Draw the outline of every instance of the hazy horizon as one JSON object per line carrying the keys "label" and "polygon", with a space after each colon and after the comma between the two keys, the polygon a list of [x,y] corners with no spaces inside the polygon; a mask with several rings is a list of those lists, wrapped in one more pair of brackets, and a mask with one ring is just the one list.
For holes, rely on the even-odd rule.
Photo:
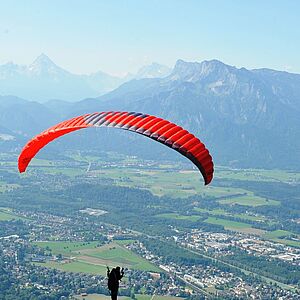
{"label": "hazy horizon", "polygon": [[298,56],[300,45],[299,20],[297,13],[300,7],[300,3],[295,1],[282,2],[276,1],[255,1],[239,3],[232,1],[199,2],[165,1],[138,2],[139,1],[112,1],[108,2],[90,1],[86,4],[80,1],[74,2],[71,8],[68,2],[53,1],[40,3],[35,1],[20,2],[12,1],[0,4],[0,40],[1,46],[0,65],[11,61],[17,64],[30,64],[40,53],[45,53],[58,65],[76,74],[92,73],[100,70],[106,73],[121,76],[128,72],[134,73],[142,66],[155,62],[172,67],[178,58],[187,61],[199,61],[217,59],[227,64],[250,69],[263,67],[295,73],[300,73],[300,63]]}

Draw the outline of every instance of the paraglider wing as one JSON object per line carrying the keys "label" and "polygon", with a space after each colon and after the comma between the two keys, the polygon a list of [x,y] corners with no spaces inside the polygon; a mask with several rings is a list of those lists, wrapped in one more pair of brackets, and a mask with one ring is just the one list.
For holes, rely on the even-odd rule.
{"label": "paraglider wing", "polygon": [[132,112],[98,112],[76,117],[58,124],[44,131],[36,136],[25,145],[19,157],[18,166],[20,172],[25,172],[27,167],[31,160],[37,153],[41,149],[50,142],[59,137],[68,133],[81,129],[91,127],[114,127],[132,131],[143,135],[168,146],[174,149],[189,159],[198,167],[204,178],[205,184],[209,184],[213,177],[213,165],[212,158],[202,142],[192,134],[175,124],[161,118],[145,114]]}

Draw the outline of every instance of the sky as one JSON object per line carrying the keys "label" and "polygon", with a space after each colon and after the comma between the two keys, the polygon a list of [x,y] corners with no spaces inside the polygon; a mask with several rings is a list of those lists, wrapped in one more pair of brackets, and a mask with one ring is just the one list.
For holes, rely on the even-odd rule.
{"label": "sky", "polygon": [[101,0],[72,1],[62,0],[18,0],[0,0],[0,65],[12,61],[19,64],[30,64],[39,54],[44,53],[60,66],[74,73],[89,73],[101,70],[114,75],[123,75],[128,72],[135,73],[141,66],[156,62],[173,67],[177,59],[189,61],[198,61],[216,59],[237,67],[258,68],[263,67],[300,73],[300,0],[246,0],[240,1],[222,0],[111,0],[107,1]]}

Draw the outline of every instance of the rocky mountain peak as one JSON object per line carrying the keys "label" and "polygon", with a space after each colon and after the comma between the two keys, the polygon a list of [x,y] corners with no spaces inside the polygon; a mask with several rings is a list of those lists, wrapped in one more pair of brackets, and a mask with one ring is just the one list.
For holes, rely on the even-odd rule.
{"label": "rocky mountain peak", "polygon": [[169,79],[174,80],[179,80],[192,82],[196,82],[200,80],[204,79],[211,75],[214,77],[219,76],[223,76],[230,73],[235,71],[236,68],[225,64],[220,61],[216,60],[205,61],[201,62],[186,62],[182,60],[178,60],[175,65],[173,71],[169,77]]}
{"label": "rocky mountain peak", "polygon": [[65,73],[69,73],[55,64],[46,54],[43,53],[37,57],[33,62],[32,64],[28,66],[28,71],[33,74],[35,75],[50,74]]}
{"label": "rocky mountain peak", "polygon": [[135,79],[150,78],[161,78],[166,76],[170,74],[171,70],[170,68],[164,65],[162,65],[158,63],[153,62],[152,64],[145,66],[144,66],[138,70],[137,74],[135,75]]}

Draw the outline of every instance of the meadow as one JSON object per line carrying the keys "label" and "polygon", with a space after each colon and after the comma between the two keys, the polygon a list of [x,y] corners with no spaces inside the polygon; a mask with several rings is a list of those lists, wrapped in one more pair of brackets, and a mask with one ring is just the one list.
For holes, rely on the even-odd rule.
{"label": "meadow", "polygon": [[[264,217],[249,216],[245,214],[232,214],[220,209],[211,210],[199,208],[196,208],[193,210],[203,213],[209,214],[210,216],[204,220],[205,223],[223,226],[227,230],[250,234],[258,235],[267,240],[295,247],[300,247],[300,236],[296,235],[289,231],[282,230],[278,230],[268,231],[254,228],[251,224],[247,223],[247,217],[249,217],[249,221],[253,221],[264,220]],[[182,215],[175,213],[167,213],[163,214],[156,215],[156,217],[167,218],[165,219],[187,220],[192,222],[196,222],[200,217],[200,215],[192,215],[188,216]],[[231,216],[238,217],[245,220],[245,222],[241,221],[236,221],[228,220],[221,217],[224,216]],[[291,236],[295,236],[297,239],[290,239]]]}
{"label": "meadow", "polygon": [[257,196],[256,196],[251,192],[247,192],[247,194],[242,196],[234,197],[217,201],[221,204],[225,204],[232,205],[236,204],[246,206],[251,206],[253,207],[265,205],[279,205],[281,201],[271,200]]}
{"label": "meadow", "polygon": [[215,216],[228,216],[243,219],[241,220],[260,222],[270,222],[263,216],[251,215],[244,213],[233,213],[226,211],[227,210],[216,208],[218,209],[210,209],[199,208],[197,207],[193,209],[198,212]]}
{"label": "meadow", "polygon": [[258,229],[254,228],[249,224],[243,222],[233,221],[216,217],[208,217],[204,222],[211,224],[224,226],[223,227],[227,230],[228,230],[246,233],[258,235],[261,235],[265,233],[265,231],[263,230]]}
{"label": "meadow", "polygon": [[57,242],[35,242],[34,244],[40,247],[51,249],[52,254],[56,255],[60,254],[67,258],[60,262],[47,262],[45,266],[57,268],[63,270],[75,272],[83,272],[95,274],[105,274],[106,270],[106,266],[114,267],[114,266],[119,265],[122,267],[144,271],[161,272],[159,268],[149,262],[126,248],[125,248],[123,240],[122,243],[112,242],[105,245],[99,246],[97,242],[81,243],[83,242],[67,242],[59,241]]}
{"label": "meadow", "polygon": [[84,262],[73,260],[75,261],[66,261],[60,262],[48,261],[44,263],[33,263],[36,265],[42,266],[44,267],[57,269],[62,271],[78,273],[86,273],[98,275],[106,276],[106,271],[107,271],[105,266],[97,265],[92,264]]}
{"label": "meadow", "polygon": [[156,217],[168,219],[182,220],[186,220],[189,221],[194,222],[198,221],[201,217],[202,216],[196,215],[191,215],[185,216],[187,215],[182,215],[175,213],[163,213],[165,214],[160,214],[156,215]]}
{"label": "meadow", "polygon": [[[252,192],[245,189],[233,187],[223,187],[211,185],[207,186],[203,185],[202,177],[198,171],[170,171],[169,167],[163,168],[153,168],[153,169],[133,167],[108,167],[102,168],[100,167],[95,170],[87,171],[86,167],[70,167],[62,166],[48,167],[41,167],[42,171],[48,174],[61,174],[73,178],[77,176],[81,176],[81,178],[92,177],[103,184],[108,180],[110,184],[126,187],[149,190],[153,194],[159,196],[168,196],[174,198],[186,198],[191,196],[212,197],[217,197],[220,204],[231,205],[236,204],[246,206],[279,205],[280,201],[273,199],[267,199],[256,195]],[[228,177],[222,177],[225,179]]]}
{"label": "meadow", "polygon": [[[23,176],[27,176],[32,172],[41,172],[54,175],[61,174],[76,180],[76,177],[87,178],[91,177],[96,180],[102,183],[108,182],[114,185],[148,190],[155,195],[160,196],[167,196],[177,198],[186,198],[191,196],[212,197],[219,198],[218,203],[226,205],[260,206],[267,205],[280,205],[279,199],[268,199],[261,197],[246,189],[232,186],[216,186],[213,182],[208,186],[204,186],[202,177],[198,170],[195,170],[192,164],[185,164],[183,169],[179,163],[170,163],[166,162],[162,163],[140,160],[136,158],[119,155],[115,153],[99,154],[99,156],[77,153],[69,154],[70,160],[55,161],[37,158],[33,159],[28,174]],[[215,169],[215,179],[233,180],[278,182],[296,183],[300,181],[300,174],[283,170],[243,169],[232,169],[217,166]],[[1,182],[0,189],[15,188],[18,186],[5,186],[6,182]]]}
{"label": "meadow", "polygon": [[11,184],[7,183],[4,181],[0,181],[0,193],[3,192],[9,191],[16,188],[21,187],[17,184]]}
{"label": "meadow", "polygon": [[68,256],[72,255],[77,251],[83,250],[86,249],[99,248],[100,246],[99,242],[79,242],[59,241],[43,241],[41,242],[34,242],[34,244],[42,248],[47,248],[51,249],[52,255],[56,255],[60,254]]}
{"label": "meadow", "polygon": [[18,220],[29,220],[23,217],[21,217],[13,213],[10,209],[6,208],[0,208],[0,221],[4,221],[15,220],[13,219]]}
{"label": "meadow", "polygon": [[[151,296],[153,295],[148,295],[136,294],[135,297],[136,300],[182,300],[185,299],[180,297],[164,296],[157,295]],[[84,300],[82,299],[89,300],[107,300],[112,299],[108,296],[97,294],[91,294],[87,296],[83,296],[79,295],[75,296],[75,299],[80,300]],[[121,296],[117,298],[121,300],[130,300],[131,298],[123,296]]]}
{"label": "meadow", "polygon": [[[281,243],[286,245],[300,248],[300,236],[292,233],[292,232],[284,230],[273,230],[275,231],[267,232],[263,235],[263,238],[274,241],[275,242]],[[291,237],[294,237],[294,239],[291,239]]]}

